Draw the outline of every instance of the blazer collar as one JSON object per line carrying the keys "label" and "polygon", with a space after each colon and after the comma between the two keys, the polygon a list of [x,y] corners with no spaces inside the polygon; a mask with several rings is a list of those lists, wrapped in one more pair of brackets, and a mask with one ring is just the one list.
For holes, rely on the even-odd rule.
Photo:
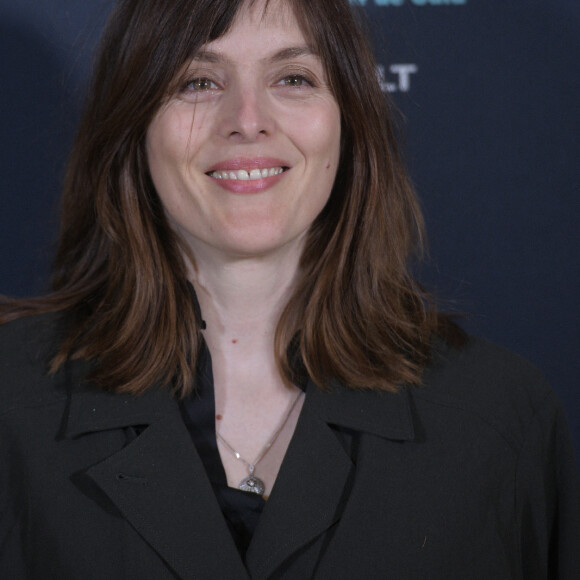
{"label": "blazer collar", "polygon": [[[306,387],[306,401],[309,409],[328,424],[368,433],[395,440],[413,440],[414,434],[409,389],[403,386],[397,393],[355,390],[346,387],[338,381],[332,380],[327,391],[319,389],[310,380]],[[72,394],[70,400],[65,436],[73,438],[86,433],[125,427],[132,425],[147,425],[174,412],[176,404],[168,389],[154,386],[141,396],[123,395],[97,390],[83,379],[88,365],[76,362],[71,372]]]}
{"label": "blazer collar", "polygon": [[408,388],[403,387],[396,393],[349,389],[337,381],[331,381],[329,391],[323,391],[310,382],[306,389],[309,408],[328,424],[377,435],[385,438],[403,441],[414,439],[414,432]]}
{"label": "blazer collar", "polygon": [[64,437],[73,438],[88,433],[139,425],[148,425],[175,412],[176,404],[168,389],[155,386],[150,389],[140,396],[103,391],[96,388],[85,378],[90,366],[84,362],[74,362],[71,367],[68,379],[70,397]]}

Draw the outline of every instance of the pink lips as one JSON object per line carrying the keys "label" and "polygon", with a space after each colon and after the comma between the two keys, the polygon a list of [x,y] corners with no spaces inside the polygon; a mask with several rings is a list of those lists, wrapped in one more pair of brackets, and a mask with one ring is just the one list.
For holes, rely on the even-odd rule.
{"label": "pink lips", "polygon": [[245,180],[221,178],[212,177],[210,174],[216,171],[233,171],[246,170],[249,172],[254,169],[268,169],[280,167],[287,169],[289,168],[288,162],[275,158],[258,157],[252,158],[239,157],[223,161],[211,167],[207,174],[212,181],[224,189],[234,193],[258,193],[267,189],[278,183],[284,176],[286,171],[276,175],[261,178],[257,179]]}

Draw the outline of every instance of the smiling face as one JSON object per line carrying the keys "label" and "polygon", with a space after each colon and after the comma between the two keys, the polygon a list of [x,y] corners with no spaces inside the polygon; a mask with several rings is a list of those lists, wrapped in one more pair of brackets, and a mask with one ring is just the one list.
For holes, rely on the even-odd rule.
{"label": "smiling face", "polygon": [[292,244],[300,252],[304,235],[329,198],[338,166],[340,143],[340,111],[328,84],[324,67],[314,48],[309,46],[290,9],[280,0],[276,0],[264,11],[263,2],[242,8],[229,33],[205,45],[188,66],[184,82],[154,118],[147,135],[147,155],[153,181],[173,228],[184,238],[196,256],[213,250],[234,257],[265,255]]}

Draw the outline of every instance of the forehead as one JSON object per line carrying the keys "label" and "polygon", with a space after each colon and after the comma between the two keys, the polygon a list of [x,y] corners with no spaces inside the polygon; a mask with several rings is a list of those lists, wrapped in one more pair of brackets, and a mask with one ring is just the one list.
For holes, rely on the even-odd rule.
{"label": "forehead", "polygon": [[276,27],[298,26],[298,24],[291,3],[285,0],[245,0],[242,4],[233,23],[233,28],[237,25],[251,25],[260,24],[267,27],[272,26]]}
{"label": "forehead", "polygon": [[243,3],[226,33],[202,46],[194,58],[205,58],[209,54],[215,55],[225,51],[240,54],[249,51],[252,46],[257,50],[268,52],[278,49],[284,45],[298,47],[307,47],[310,53],[316,53],[312,43],[307,39],[293,10],[291,3],[283,0],[248,0]]}

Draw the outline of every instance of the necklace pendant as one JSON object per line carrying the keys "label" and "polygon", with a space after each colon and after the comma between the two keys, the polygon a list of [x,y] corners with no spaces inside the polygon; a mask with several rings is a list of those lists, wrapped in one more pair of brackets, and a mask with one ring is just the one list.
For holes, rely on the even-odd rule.
{"label": "necklace pendant", "polygon": [[239,487],[240,490],[257,494],[261,496],[263,495],[265,490],[265,486],[264,482],[260,479],[253,475],[249,475],[240,482]]}

